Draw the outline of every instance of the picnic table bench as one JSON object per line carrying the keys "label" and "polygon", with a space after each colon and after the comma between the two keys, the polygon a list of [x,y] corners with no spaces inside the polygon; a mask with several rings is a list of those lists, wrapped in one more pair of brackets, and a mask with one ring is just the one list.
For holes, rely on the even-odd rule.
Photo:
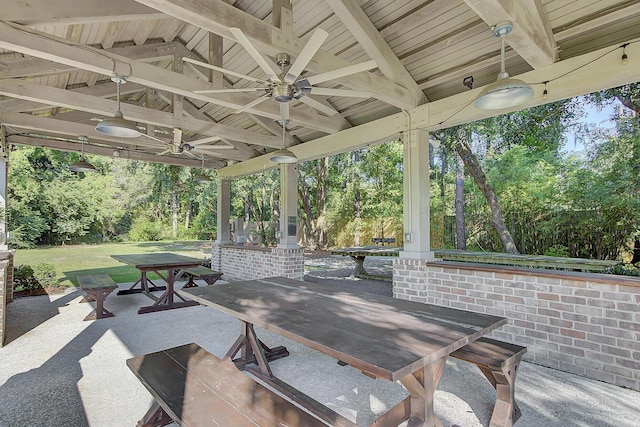
{"label": "picnic table bench", "polygon": [[299,427],[331,426],[342,427],[357,427],[357,425],[324,405],[276,378],[270,379],[269,384],[257,377],[252,378],[240,371],[230,359],[219,359],[196,344],[193,343],[128,359],[127,365],[154,397],[155,402],[138,424],[139,427],[163,426],[174,421],[182,427],[226,426],[243,427],[270,426]]}
{"label": "picnic table bench", "polygon": [[186,275],[189,281],[182,287],[185,288],[196,287],[195,278],[199,278],[205,281],[209,285],[213,285],[223,274],[222,272],[216,271],[204,266],[197,266],[199,267],[189,268],[184,271],[184,275]]}
{"label": "picnic table bench", "polygon": [[396,239],[394,238],[374,237],[371,242],[377,245],[381,245],[383,246],[385,245],[389,245],[393,243],[396,243]]}
{"label": "picnic table bench", "polygon": [[466,345],[450,354],[450,356],[476,365],[490,382],[496,390],[496,399],[489,427],[510,427],[521,417],[521,411],[515,399],[515,384],[517,371],[521,358],[528,350],[524,347],[488,338],[482,337],[477,340]]}
{"label": "picnic table bench", "polygon": [[87,275],[77,276],[78,283],[81,289],[88,295],[80,301],[81,303],[95,301],[96,303],[96,308],[83,319],[85,321],[106,318],[116,316],[111,312],[104,308],[104,301],[109,294],[117,288],[117,284],[107,275],[104,274],[100,275]]}

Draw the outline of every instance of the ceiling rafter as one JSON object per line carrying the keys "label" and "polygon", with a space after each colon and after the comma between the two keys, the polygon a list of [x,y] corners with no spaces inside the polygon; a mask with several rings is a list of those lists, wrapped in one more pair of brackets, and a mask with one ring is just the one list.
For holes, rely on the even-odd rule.
{"label": "ceiling rafter", "polygon": [[[0,47],[36,57],[66,64],[85,70],[107,75],[119,74],[125,76],[127,80],[150,87],[201,100],[234,109],[238,109],[255,99],[249,95],[239,94],[226,94],[216,97],[194,93],[195,90],[204,90],[209,88],[208,83],[184,75],[102,50],[76,44],[49,34],[0,20]],[[329,133],[337,131],[343,128],[341,121],[315,113],[293,110],[291,114],[291,120],[307,127]],[[263,103],[247,110],[254,113],[277,121],[280,117],[279,106],[274,103]]]}
{"label": "ceiling rafter", "polygon": [[[122,103],[121,110],[127,119],[139,122],[168,127],[176,127],[210,136],[218,136],[243,142],[277,148],[281,145],[279,138],[260,134],[233,127],[187,117],[176,117],[172,114],[130,104]],[[60,89],[19,80],[5,80],[0,82],[0,94],[7,96],[44,103],[55,106],[69,108],[112,117],[117,108],[117,102],[109,100],[85,95]]]}
{"label": "ceiling rafter", "polygon": [[66,24],[100,22],[123,21],[155,20],[168,18],[166,15],[130,0],[111,0],[107,1],[99,0],[56,0],[53,8],[51,0],[30,0],[28,1],[14,1],[4,2],[2,9],[2,19],[26,25]]}
{"label": "ceiling rafter", "polygon": [[491,27],[503,21],[509,21],[514,24],[513,31],[505,40],[521,57],[535,69],[553,64],[557,58],[557,47],[552,30],[540,0],[464,0],[467,5]]}
{"label": "ceiling rafter", "polygon": [[370,57],[376,61],[378,67],[389,80],[402,86],[408,89],[413,93],[418,94],[419,98],[416,104],[422,104],[428,100],[413,78],[387,43],[370,19],[362,9],[356,0],[325,0],[337,16],[358,42],[367,54]]}
{"label": "ceiling rafter", "polygon": [[[153,8],[174,17],[220,35],[231,40],[236,40],[229,28],[240,27],[252,43],[262,52],[274,57],[278,54],[283,52],[295,57],[299,55],[305,44],[304,40],[288,36],[286,32],[220,0],[134,0],[137,2]],[[409,108],[419,105],[411,91],[402,86],[369,72],[361,72],[340,79],[340,83],[349,88],[372,92],[374,97],[399,108]],[[326,51],[320,49],[311,61],[307,68],[317,73],[321,73],[348,66],[350,63]]]}

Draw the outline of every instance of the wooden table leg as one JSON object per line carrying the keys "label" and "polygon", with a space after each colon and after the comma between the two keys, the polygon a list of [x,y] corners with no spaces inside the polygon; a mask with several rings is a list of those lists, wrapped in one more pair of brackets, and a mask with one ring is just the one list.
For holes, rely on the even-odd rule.
{"label": "wooden table leg", "polygon": [[411,416],[408,423],[408,427],[415,427],[419,426],[430,427],[442,427],[442,425],[435,415],[434,406],[434,394],[444,368],[447,356],[435,361],[427,365],[423,368],[405,377],[400,380],[410,393],[411,401]]}
{"label": "wooden table leg", "polygon": [[[274,360],[289,356],[288,350],[283,346],[271,348],[258,339],[254,329],[253,324],[241,321],[242,328],[241,333],[234,343],[224,356],[224,360],[232,360],[240,370],[245,370],[246,365],[251,364],[256,364],[267,378],[272,376],[268,363]],[[239,351],[240,357],[233,359]]]}
{"label": "wooden table leg", "polygon": [[356,263],[353,274],[354,277],[363,277],[368,275],[363,265],[366,257],[364,256],[358,256],[350,255],[351,259]]}
{"label": "wooden table leg", "polygon": [[[150,280],[146,276],[146,272],[141,272],[141,278],[137,281],[128,289],[119,290],[116,295],[126,295],[140,293],[144,293],[148,294],[155,291],[165,290],[167,286],[157,286]],[[151,283],[151,287],[148,286],[148,283]],[[135,287],[139,285],[139,287]]]}
{"label": "wooden table leg", "polygon": [[[167,282],[167,290],[150,306],[141,307],[138,311],[138,314],[141,314],[166,310],[199,305],[199,303],[191,300],[187,300],[175,292],[174,286],[175,276],[173,269],[169,269],[167,272],[167,277],[163,279]],[[175,296],[179,297],[181,301],[175,302]],[[154,271],[158,276],[163,277],[158,271]],[[146,274],[145,276],[145,280],[146,282]]]}
{"label": "wooden table leg", "polygon": [[515,363],[500,370],[497,369],[493,370],[486,368],[481,368],[482,372],[489,380],[496,389],[496,401],[490,423],[490,427],[511,427],[521,417],[521,411],[515,399],[515,386],[517,370],[520,358],[518,358]]}
{"label": "wooden table leg", "polygon": [[173,421],[170,417],[158,403],[154,401],[154,403],[141,420],[137,423],[137,427],[161,427],[169,424],[173,422]]}

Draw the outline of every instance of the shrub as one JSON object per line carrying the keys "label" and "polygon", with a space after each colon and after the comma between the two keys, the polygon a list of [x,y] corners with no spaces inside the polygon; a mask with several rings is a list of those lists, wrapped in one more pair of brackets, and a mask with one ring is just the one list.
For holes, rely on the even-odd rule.
{"label": "shrub", "polygon": [[57,277],[54,264],[42,262],[35,266],[33,273],[36,279],[39,283],[41,287],[45,288],[54,287],[57,283]]}
{"label": "shrub", "polygon": [[143,218],[137,218],[133,223],[129,232],[129,238],[134,241],[162,241],[164,228],[162,224]]}
{"label": "shrub", "polygon": [[42,287],[39,282],[34,275],[34,271],[31,266],[27,265],[19,265],[14,268],[14,288],[18,291],[22,290],[27,291],[31,291],[43,288]]}
{"label": "shrub", "polygon": [[549,247],[544,253],[545,256],[562,257],[569,257],[569,253],[568,248],[567,246],[559,245],[556,245]]}

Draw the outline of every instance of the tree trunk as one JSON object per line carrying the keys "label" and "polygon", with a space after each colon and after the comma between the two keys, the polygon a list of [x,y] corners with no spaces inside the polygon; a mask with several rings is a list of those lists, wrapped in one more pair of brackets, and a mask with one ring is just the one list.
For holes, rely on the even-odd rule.
{"label": "tree trunk", "polygon": [[465,217],[464,196],[465,198],[464,189],[464,163],[461,157],[457,156],[456,175],[455,200],[455,213],[456,235],[456,249],[461,250],[466,250],[466,240]]}
{"label": "tree trunk", "polygon": [[171,204],[172,212],[172,235],[174,239],[176,239],[178,234],[178,195],[176,191],[173,191],[172,194]]}
{"label": "tree trunk", "polygon": [[315,231],[316,229],[316,239],[320,248],[326,248],[327,244],[326,204],[327,186],[327,180],[329,165],[329,160],[326,156],[325,158],[318,160],[318,168],[317,189],[316,194],[317,216]]}
{"label": "tree trunk", "polygon": [[185,228],[187,231],[190,227],[190,223],[193,206],[193,205],[192,201],[189,201],[188,204],[185,216]]}
{"label": "tree trunk", "polygon": [[304,228],[304,239],[313,250],[317,249],[317,243],[314,238],[315,234],[311,218],[313,218],[313,212],[309,196],[309,192],[304,177],[298,181],[298,192],[299,198],[302,202],[303,206],[304,215],[299,215],[301,216]]}
{"label": "tree trunk", "polygon": [[457,138],[455,146],[456,151],[463,161],[467,169],[486,199],[491,212],[491,223],[498,234],[507,253],[518,254],[519,252],[509,231],[505,225],[504,220],[497,197],[489,184],[481,166],[478,160],[470,148],[468,133],[466,127],[460,126],[458,130]]}
{"label": "tree trunk", "polygon": [[[359,173],[357,167],[355,167],[354,182],[354,220],[355,224],[354,231],[354,246],[360,246],[360,233],[361,207],[361,201]],[[357,149],[354,153],[354,167],[360,160],[360,155]]]}

